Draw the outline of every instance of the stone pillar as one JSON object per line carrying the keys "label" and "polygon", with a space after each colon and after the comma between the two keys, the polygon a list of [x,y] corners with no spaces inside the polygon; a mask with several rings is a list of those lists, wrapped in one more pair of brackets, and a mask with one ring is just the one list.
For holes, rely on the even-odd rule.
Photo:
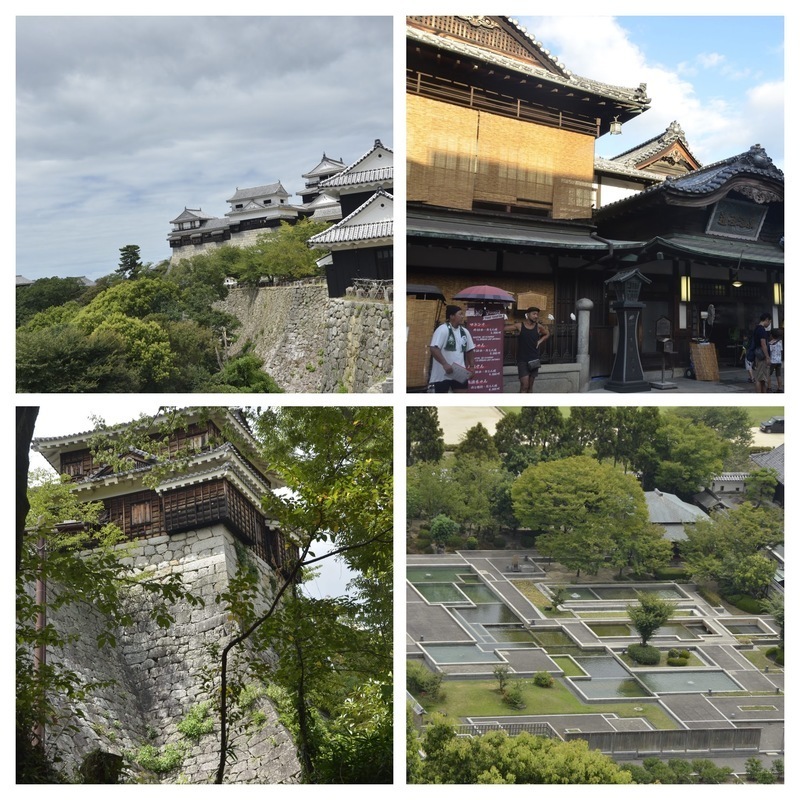
{"label": "stone pillar", "polygon": [[594,306],[593,302],[587,298],[581,298],[576,302],[577,316],[577,352],[576,361],[579,367],[579,388],[580,392],[588,391],[590,379],[589,335],[590,323],[590,313]]}

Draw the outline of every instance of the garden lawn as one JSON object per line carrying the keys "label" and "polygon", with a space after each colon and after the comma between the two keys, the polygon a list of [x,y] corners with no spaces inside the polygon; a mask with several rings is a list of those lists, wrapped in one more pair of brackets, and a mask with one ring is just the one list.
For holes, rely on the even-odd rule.
{"label": "garden lawn", "polygon": [[770,671],[783,672],[783,667],[778,666],[774,661],[766,656],[766,652],[767,646],[753,650],[743,650],[739,651],[741,655],[745,656],[753,665],[762,670],[768,667]]}
{"label": "garden lawn", "polygon": [[544,615],[548,618],[574,618],[575,615],[570,611],[546,611],[545,608],[550,607],[552,602],[550,598],[544,595],[536,586],[534,581],[530,580],[512,580],[513,585]]}
{"label": "garden lawn", "polygon": [[[543,715],[570,714],[614,713],[623,718],[640,717],[647,718],[656,729],[675,729],[675,723],[657,704],[638,698],[636,703],[610,703],[584,704],[556,678],[552,687],[546,689],[534,686],[530,678],[523,681],[523,698],[526,704],[526,709],[515,710],[506,705],[502,700],[496,680],[476,681],[444,681],[441,685],[446,699],[438,701],[417,698],[428,713],[436,712],[445,714],[452,720],[472,716],[506,716],[532,714]],[[642,711],[633,711],[636,706]]]}

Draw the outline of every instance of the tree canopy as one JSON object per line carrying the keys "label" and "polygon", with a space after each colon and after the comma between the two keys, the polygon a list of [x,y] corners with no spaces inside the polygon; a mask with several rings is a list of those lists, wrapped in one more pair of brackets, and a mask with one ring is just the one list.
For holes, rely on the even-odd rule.
{"label": "tree canopy", "polygon": [[444,453],[444,444],[443,433],[438,421],[438,411],[436,407],[412,407],[407,408],[407,461],[408,465],[414,464],[421,461],[436,462],[440,461]]}
{"label": "tree canopy", "polygon": [[409,750],[413,755],[420,748],[426,756],[421,759],[409,758],[408,780],[412,784],[630,784],[632,780],[630,773],[618,766],[612,759],[596,750],[590,750],[585,740],[563,741],[536,736],[524,732],[512,737],[501,731],[488,732],[480,736],[460,738],[446,719],[436,716],[417,740],[410,743]]}
{"label": "tree canopy", "polygon": [[648,514],[643,491],[634,478],[607,464],[600,463],[587,456],[574,456],[528,467],[514,482],[511,491],[515,513],[520,522],[540,534],[537,538],[537,548],[544,555],[551,556],[569,568],[595,574],[606,558],[620,550],[626,542],[634,542],[649,534]]}

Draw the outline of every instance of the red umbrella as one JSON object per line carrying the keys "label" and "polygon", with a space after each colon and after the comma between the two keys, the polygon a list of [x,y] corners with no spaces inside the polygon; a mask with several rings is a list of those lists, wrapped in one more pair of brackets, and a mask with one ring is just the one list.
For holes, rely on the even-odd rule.
{"label": "red umbrella", "polygon": [[466,288],[455,295],[453,299],[460,300],[475,300],[493,303],[511,303],[515,302],[514,296],[503,290],[497,287],[486,285],[479,285]]}

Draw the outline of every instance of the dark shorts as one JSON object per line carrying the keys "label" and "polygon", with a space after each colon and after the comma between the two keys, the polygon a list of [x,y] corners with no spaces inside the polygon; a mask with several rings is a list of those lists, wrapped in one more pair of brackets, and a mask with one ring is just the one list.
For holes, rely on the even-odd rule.
{"label": "dark shorts", "polygon": [[770,364],[770,375],[774,375],[777,377],[781,377],[781,371],[782,363],[776,364]]}
{"label": "dark shorts", "polygon": [[451,379],[445,379],[441,381],[433,383],[434,391],[436,393],[448,393],[452,390],[454,392],[465,392],[468,388],[468,381],[461,383]]}
{"label": "dark shorts", "polygon": [[528,362],[517,362],[518,374],[519,378],[527,377],[529,376],[535,378],[538,376],[539,368],[531,370],[528,366]]}

